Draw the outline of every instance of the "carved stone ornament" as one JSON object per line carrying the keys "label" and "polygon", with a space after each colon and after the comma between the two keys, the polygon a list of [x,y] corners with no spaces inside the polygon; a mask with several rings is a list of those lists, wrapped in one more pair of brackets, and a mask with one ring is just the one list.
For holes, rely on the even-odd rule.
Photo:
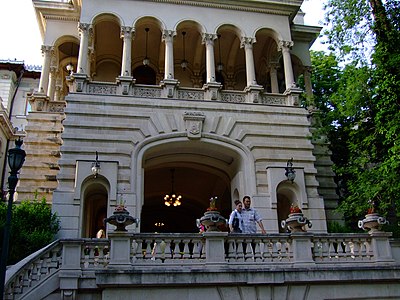
{"label": "carved stone ornament", "polygon": [[203,113],[199,112],[185,112],[183,117],[185,122],[187,133],[189,139],[200,139],[201,137],[202,132],[202,128],[205,117]]}

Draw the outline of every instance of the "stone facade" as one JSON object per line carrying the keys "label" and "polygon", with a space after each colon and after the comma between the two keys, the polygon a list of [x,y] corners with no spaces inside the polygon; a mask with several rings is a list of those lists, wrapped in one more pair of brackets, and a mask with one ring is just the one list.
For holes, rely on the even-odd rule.
{"label": "stone facade", "polygon": [[[102,219],[109,216],[116,204],[122,201],[141,222],[138,231],[196,232],[195,221],[208,206],[208,198],[219,196],[219,209],[227,217],[232,207],[232,202],[248,194],[253,197],[253,206],[259,210],[268,232],[281,232],[280,223],[287,215],[290,204],[297,203],[314,223],[312,231],[326,232],[326,218],[334,219],[333,211],[337,199],[329,155],[325,145],[317,145],[310,140],[312,115],[299,105],[302,91],[294,84],[300,75],[309,78],[310,62],[308,48],[319,32],[319,28],[302,25],[301,1],[283,2],[255,1],[216,2],[194,1],[177,4],[170,1],[137,1],[133,3],[122,1],[56,2],[49,6],[47,1],[34,1],[35,9],[47,22],[39,24],[44,36],[43,54],[44,60],[38,91],[29,98],[32,110],[27,119],[25,146],[28,156],[21,175],[19,193],[22,198],[31,198],[37,193],[51,203],[63,222],[60,237],[93,237],[102,224]],[[184,195],[183,205],[174,212],[163,207],[162,198],[172,188]],[[292,157],[297,177],[293,184],[284,177],[286,164]],[[95,152],[99,153],[101,172],[95,179],[90,171]],[[174,219],[177,215],[185,220],[186,228],[177,228]],[[176,178],[171,188],[170,169],[175,169]],[[306,94],[312,95],[310,80],[306,80]],[[164,228],[155,228],[157,223],[164,224]]]}

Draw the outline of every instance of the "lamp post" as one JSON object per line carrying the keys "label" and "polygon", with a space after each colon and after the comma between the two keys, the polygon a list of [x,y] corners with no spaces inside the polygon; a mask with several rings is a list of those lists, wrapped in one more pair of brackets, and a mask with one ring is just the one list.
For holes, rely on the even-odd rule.
{"label": "lamp post", "polygon": [[7,211],[6,218],[6,224],[5,222],[3,241],[1,257],[0,266],[0,300],[3,300],[4,294],[6,269],[8,256],[9,244],[10,230],[12,214],[12,205],[16,186],[18,182],[18,173],[22,166],[24,162],[26,154],[24,150],[20,148],[24,142],[19,138],[15,143],[16,147],[9,150],[8,153],[8,162],[10,169],[10,175],[8,178],[9,194]]}

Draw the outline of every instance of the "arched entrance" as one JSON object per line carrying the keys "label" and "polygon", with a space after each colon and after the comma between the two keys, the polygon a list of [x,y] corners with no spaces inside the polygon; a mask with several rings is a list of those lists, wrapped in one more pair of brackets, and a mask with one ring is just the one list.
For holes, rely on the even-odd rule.
{"label": "arched entrance", "polygon": [[[224,217],[228,218],[233,206],[233,196],[242,195],[253,192],[247,187],[251,181],[252,165],[249,161],[249,154],[228,144],[224,144],[220,141],[192,140],[179,138],[173,141],[161,140],[157,144],[149,146],[148,149],[143,149],[142,167],[143,177],[143,198],[140,213],[140,232],[198,232],[195,220],[201,218],[208,207],[210,198],[215,196],[219,197],[216,204],[218,209]],[[182,205],[176,207],[164,205],[164,195],[171,192],[171,169],[174,169],[174,191],[182,195]]]}
{"label": "arched entrance", "polygon": [[278,224],[279,232],[281,232],[282,233],[286,231],[280,225],[282,220],[286,220],[287,219],[289,214],[290,214],[290,208],[292,204],[297,203],[296,198],[296,194],[290,189],[292,188],[288,186],[288,183],[282,183],[278,186],[277,193],[277,206]]}
{"label": "arched entrance", "polygon": [[[192,162],[184,163],[180,162],[175,165],[170,163],[151,169],[145,170],[145,200],[142,208],[141,221],[142,219],[141,232],[197,232],[196,220],[201,217],[209,206],[209,199],[214,196],[218,196],[217,207],[223,216],[228,217],[231,209],[230,183],[227,175],[220,172],[216,172],[212,168]],[[171,179],[170,170],[172,166],[175,170],[174,175],[174,191],[182,195],[181,206],[165,206],[163,196],[171,192]]]}
{"label": "arched entrance", "polygon": [[107,207],[108,193],[106,187],[102,184],[98,182],[95,182],[88,185],[84,192],[84,205],[82,223],[82,237],[92,238],[96,237],[96,233],[101,229],[105,229],[104,226],[103,221],[107,216]]}

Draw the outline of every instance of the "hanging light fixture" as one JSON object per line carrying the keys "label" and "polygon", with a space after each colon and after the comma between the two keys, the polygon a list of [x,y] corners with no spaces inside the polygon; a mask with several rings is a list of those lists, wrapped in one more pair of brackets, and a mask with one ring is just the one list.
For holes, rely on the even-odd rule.
{"label": "hanging light fixture", "polygon": [[171,205],[176,207],[181,205],[181,202],[182,196],[175,193],[174,188],[174,175],[175,169],[171,169],[171,193],[164,196],[164,204],[167,206],[171,206]]}
{"label": "hanging light fixture", "polygon": [[188,65],[188,62],[185,57],[185,38],[186,32],[184,31],[182,32],[183,42],[183,59],[181,63],[181,66],[184,71],[185,71]]}
{"label": "hanging light fixture", "polygon": [[67,64],[66,69],[68,73],[68,74],[72,74],[74,69],[72,62],[73,50],[73,42],[71,42],[71,46],[70,61],[68,65]]}
{"label": "hanging light fixture", "polygon": [[221,58],[221,47],[220,42],[221,34],[219,34],[217,35],[218,39],[219,55],[219,63],[217,65],[217,71],[221,72],[223,70],[223,66]]}
{"label": "hanging light fixture", "polygon": [[285,169],[285,175],[289,181],[294,182],[296,175],[295,171],[293,167],[293,158],[292,158],[287,161],[287,165]]}
{"label": "hanging light fixture", "polygon": [[95,160],[92,164],[92,168],[91,169],[92,173],[94,176],[94,178],[98,178],[97,177],[100,172],[101,168],[100,166],[100,162],[98,160],[98,153],[96,150],[96,156]]}
{"label": "hanging light fixture", "polygon": [[147,55],[148,54],[147,50],[148,52],[148,34],[150,29],[147,26],[145,29],[146,35],[145,40],[146,38],[145,43],[145,58],[143,60],[143,64],[144,66],[148,66],[150,64],[150,60]]}

